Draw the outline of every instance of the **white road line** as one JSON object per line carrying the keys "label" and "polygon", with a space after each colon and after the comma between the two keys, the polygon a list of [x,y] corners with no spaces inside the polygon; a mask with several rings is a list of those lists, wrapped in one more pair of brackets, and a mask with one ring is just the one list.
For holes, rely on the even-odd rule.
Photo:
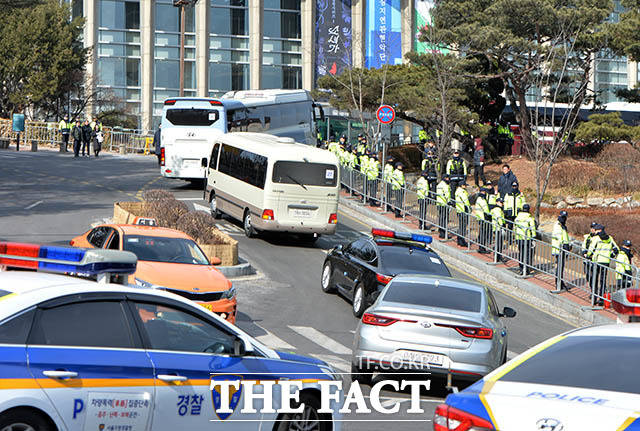
{"label": "white road line", "polygon": [[211,212],[210,211],[209,207],[194,203],[193,205],[195,210],[198,211],[202,211],[207,213]]}
{"label": "white road line", "polygon": [[267,330],[263,328],[262,329],[267,333],[256,337],[257,340],[271,348],[278,350],[296,350],[296,348],[285,341],[281,339]]}
{"label": "white road line", "polygon": [[336,354],[342,354],[349,355],[353,352],[348,348],[313,328],[304,326],[289,326],[289,328],[308,339],[330,351],[334,352]]}
{"label": "white road line", "polygon": [[31,209],[40,204],[44,202],[42,201],[38,201],[34,203],[24,208],[24,209],[28,210]]}
{"label": "white road line", "polygon": [[510,360],[514,358],[520,354],[509,350],[507,352],[507,360]]}
{"label": "white road line", "polygon": [[351,372],[351,364],[348,360],[335,356],[331,355],[317,354],[310,355],[325,362],[333,367],[336,371]]}
{"label": "white road line", "polygon": [[178,198],[175,200],[184,201],[199,201],[203,200],[202,197],[198,197],[196,198]]}

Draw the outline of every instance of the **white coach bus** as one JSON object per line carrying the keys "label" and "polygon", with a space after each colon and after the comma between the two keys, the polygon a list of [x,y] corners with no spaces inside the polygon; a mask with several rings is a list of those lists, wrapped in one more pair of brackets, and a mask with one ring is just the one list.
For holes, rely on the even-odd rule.
{"label": "white coach bus", "polygon": [[256,90],[231,92],[226,94],[221,98],[174,98],[165,100],[162,114],[161,149],[161,173],[164,177],[191,180],[202,180],[205,176],[205,170],[201,167],[200,160],[211,153],[213,140],[218,133],[241,132],[261,132],[283,137],[289,137],[298,142],[316,146],[315,130],[316,106],[320,116],[324,117],[321,108],[314,103],[308,91],[302,90]]}
{"label": "white coach bus", "polygon": [[219,218],[223,213],[243,222],[244,232],[249,238],[262,231],[274,231],[300,234],[306,241],[313,241],[323,234],[334,234],[336,229],[339,187],[339,172],[337,158],[331,152],[295,142],[290,138],[260,133],[246,133],[241,132],[217,135],[209,158],[202,158],[201,163],[207,170],[205,194],[210,203],[212,217]]}

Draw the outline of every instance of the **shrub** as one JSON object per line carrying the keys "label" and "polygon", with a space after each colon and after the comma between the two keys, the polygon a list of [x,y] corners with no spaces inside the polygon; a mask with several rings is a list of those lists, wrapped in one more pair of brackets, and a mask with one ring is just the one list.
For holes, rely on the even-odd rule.
{"label": "shrub", "polygon": [[147,202],[145,210],[149,217],[155,218],[159,226],[161,226],[176,229],[178,220],[180,217],[189,212],[188,207],[182,202],[172,199],[164,199],[162,200],[158,200]]}
{"label": "shrub", "polygon": [[145,190],[143,193],[143,200],[149,202],[154,201],[165,200],[169,199],[170,200],[175,199],[173,194],[165,190],[157,189],[152,189],[150,190]]}
{"label": "shrub", "polygon": [[177,221],[176,229],[186,233],[198,242],[202,244],[224,244],[225,242],[221,236],[216,235],[214,218],[210,215],[201,211],[194,211],[182,215]]}

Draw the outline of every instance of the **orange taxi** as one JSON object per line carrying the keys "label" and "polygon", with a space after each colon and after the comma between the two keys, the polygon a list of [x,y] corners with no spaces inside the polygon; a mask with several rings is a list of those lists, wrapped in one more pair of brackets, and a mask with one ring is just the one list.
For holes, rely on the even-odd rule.
{"label": "orange taxi", "polygon": [[219,270],[214,267],[204,253],[192,238],[185,233],[172,229],[154,226],[114,224],[104,224],[96,227],[70,241],[70,245],[77,247],[122,250],[133,252],[138,258],[137,271],[129,278],[129,283],[143,287],[164,289],[194,301],[206,308],[220,315],[231,323],[235,323],[237,302],[235,289],[232,284]]}

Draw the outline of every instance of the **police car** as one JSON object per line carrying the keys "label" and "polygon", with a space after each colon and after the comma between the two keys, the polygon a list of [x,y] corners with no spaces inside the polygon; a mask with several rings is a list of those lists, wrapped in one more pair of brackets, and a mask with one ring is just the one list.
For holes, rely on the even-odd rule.
{"label": "police car", "polygon": [[[125,278],[136,270],[136,256],[129,252],[40,246],[28,244],[0,243],[0,332],[0,430],[25,431],[79,430],[106,431],[201,429],[221,427],[240,430],[263,429],[304,429],[321,431],[339,428],[331,414],[318,414],[320,380],[336,380],[334,371],[323,361],[271,350],[213,313],[180,296],[159,290],[132,287],[108,282]],[[223,404],[220,380],[265,381],[302,380],[299,402],[304,403],[301,414],[261,413],[259,401],[253,414],[241,412],[245,396],[244,385],[228,390],[230,414],[218,411]],[[74,273],[85,278],[50,273]],[[278,410],[279,398],[274,398],[274,409]]]}
{"label": "police car", "polygon": [[449,395],[443,404],[436,408],[433,424],[436,431],[496,430],[505,431],[516,430],[520,431],[625,430],[640,430],[640,374],[637,366],[640,355],[640,324],[631,323],[620,325],[607,325],[578,329],[553,338],[536,346],[499,368],[462,392]]}

